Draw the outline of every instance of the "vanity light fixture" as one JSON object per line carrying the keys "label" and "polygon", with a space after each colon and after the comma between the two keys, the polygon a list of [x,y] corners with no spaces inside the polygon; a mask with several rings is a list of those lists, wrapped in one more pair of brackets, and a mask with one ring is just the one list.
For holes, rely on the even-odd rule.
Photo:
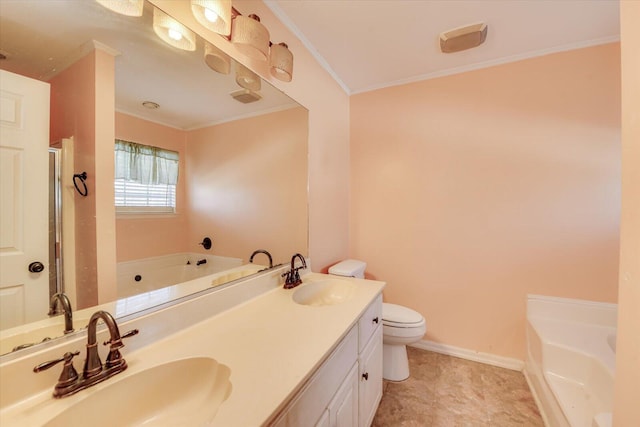
{"label": "vanity light fixture", "polygon": [[215,32],[224,36],[229,36],[231,32],[232,6],[231,0],[191,0],[191,9],[194,16],[198,21],[201,24],[210,30]]}
{"label": "vanity light fixture", "polygon": [[205,62],[210,68],[219,73],[224,74],[229,74],[231,66],[231,58],[225,53],[216,47],[210,44],[205,42],[204,58]]}
{"label": "vanity light fixture", "polygon": [[253,91],[259,91],[261,88],[261,78],[255,73],[243,65],[236,61],[236,76],[235,80],[238,85],[246,89]]}
{"label": "vanity light fixture", "polygon": [[100,4],[105,7],[117,13],[128,16],[138,17],[142,16],[143,12],[144,0],[95,0]]}
{"label": "vanity light fixture", "polygon": [[293,55],[289,49],[287,44],[283,42],[276,44],[271,44],[269,63],[271,74],[276,78],[282,81],[289,82],[292,80],[293,63]]}
{"label": "vanity light fixture", "polygon": [[184,50],[191,51],[195,51],[196,47],[195,34],[183,25],[175,20],[165,13],[156,8],[154,9],[153,22],[153,28],[156,34],[164,41],[171,46]]}
{"label": "vanity light fixture", "polygon": [[[293,65],[293,55],[286,43],[272,44],[267,28],[260,21],[259,16],[252,14],[244,16],[232,6],[231,0],[191,0],[191,8],[194,16],[200,24],[209,29],[216,32],[234,44],[237,49],[242,53],[253,59],[268,61],[270,72],[276,79],[286,82],[292,81]],[[205,44],[205,61],[207,65],[216,71],[227,74],[228,68],[226,60],[228,56],[219,49]],[[260,90],[253,88],[253,81],[260,82],[260,78],[244,66],[239,66],[236,75],[236,81],[241,87],[253,90]],[[221,23],[230,24],[230,27],[223,27]]]}
{"label": "vanity light fixture", "polygon": [[247,16],[238,15],[233,19],[231,37],[231,42],[243,53],[252,58],[266,61],[269,56],[269,33],[265,26],[260,23],[260,18],[254,14]]}

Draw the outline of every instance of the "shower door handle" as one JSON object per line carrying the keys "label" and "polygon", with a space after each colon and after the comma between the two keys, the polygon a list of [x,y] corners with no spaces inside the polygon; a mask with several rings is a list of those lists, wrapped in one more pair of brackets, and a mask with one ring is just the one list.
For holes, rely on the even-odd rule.
{"label": "shower door handle", "polygon": [[43,271],[44,269],[44,265],[40,262],[36,261],[29,264],[28,268],[29,272],[34,273],[39,273]]}

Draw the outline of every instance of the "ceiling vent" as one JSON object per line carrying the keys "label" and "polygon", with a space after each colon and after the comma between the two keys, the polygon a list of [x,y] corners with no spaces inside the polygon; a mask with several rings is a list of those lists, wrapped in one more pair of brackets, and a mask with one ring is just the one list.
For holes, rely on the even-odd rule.
{"label": "ceiling vent", "polygon": [[443,53],[451,53],[465,50],[476,47],[483,43],[485,41],[487,34],[487,25],[483,23],[479,23],[450,30],[440,34],[440,48]]}
{"label": "ceiling vent", "polygon": [[258,101],[262,98],[260,94],[256,92],[252,91],[248,89],[243,89],[230,93],[230,94],[235,100],[245,104],[254,102]]}

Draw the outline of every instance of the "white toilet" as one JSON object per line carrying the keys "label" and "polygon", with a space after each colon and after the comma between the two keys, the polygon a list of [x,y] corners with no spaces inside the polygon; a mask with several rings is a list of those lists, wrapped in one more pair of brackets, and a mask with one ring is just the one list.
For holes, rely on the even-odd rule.
{"label": "white toilet", "polygon": [[[409,367],[406,349],[406,345],[419,341],[424,335],[426,331],[426,322],[421,314],[406,307],[394,304],[383,303],[382,313],[383,327],[383,379],[394,381],[401,381],[409,378]],[[366,266],[366,262],[350,259],[338,263],[329,268],[329,274],[348,277],[363,278]]]}

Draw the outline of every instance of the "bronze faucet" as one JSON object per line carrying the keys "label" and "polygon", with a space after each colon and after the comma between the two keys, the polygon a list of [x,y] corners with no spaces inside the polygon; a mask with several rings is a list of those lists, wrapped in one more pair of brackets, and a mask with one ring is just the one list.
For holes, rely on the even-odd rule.
{"label": "bronze faucet", "polygon": [[259,250],[255,250],[250,257],[249,262],[252,263],[253,263],[254,256],[261,253],[266,255],[268,257],[269,263],[269,268],[273,268],[273,263],[271,254],[266,250],[262,249],[257,249]]}
{"label": "bronze faucet", "polygon": [[53,316],[60,314],[57,307],[61,306],[64,314],[65,321],[65,325],[64,334],[68,334],[74,332],[72,316],[72,310],[70,301],[67,296],[63,293],[56,293],[50,298],[50,303],[48,315]]}
{"label": "bronze faucet", "polygon": [[[132,330],[121,336],[116,322],[112,315],[105,311],[97,311],[91,316],[88,327],[86,348],[87,352],[82,375],[79,376],[73,365],[73,357],[79,354],[79,352],[68,352],[61,358],[43,363],[33,368],[36,373],[50,368],[60,362],[64,362],[63,370],[54,388],[53,397],[58,398],[68,396],[105,380],[127,369],[127,363],[118,350],[123,347],[122,339],[138,334],[138,329]],[[96,332],[98,320],[103,320],[109,330],[110,339],[103,344],[111,346],[105,364],[103,365],[98,354]]]}
{"label": "bronze faucet", "polygon": [[[301,254],[297,253],[292,256],[291,263],[290,271],[284,273],[281,277],[286,277],[284,287],[284,289],[290,289],[294,288],[302,283],[299,273],[300,269],[307,269],[305,258]],[[295,267],[295,263],[296,257],[300,259],[302,265],[299,267]]]}

